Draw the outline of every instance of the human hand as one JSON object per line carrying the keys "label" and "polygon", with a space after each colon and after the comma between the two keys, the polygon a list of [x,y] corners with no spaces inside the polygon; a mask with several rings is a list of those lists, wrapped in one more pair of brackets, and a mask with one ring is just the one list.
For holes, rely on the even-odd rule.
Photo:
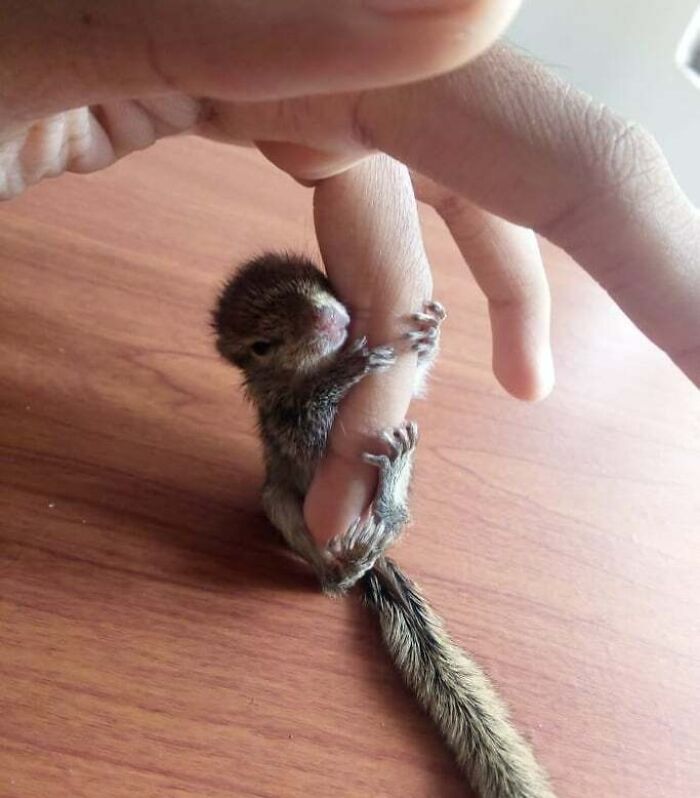
{"label": "human hand", "polygon": [[[374,150],[387,151],[413,168],[418,196],[432,204],[443,217],[488,299],[492,323],[494,371],[504,386],[517,397],[538,398],[547,394],[554,380],[548,341],[550,295],[531,229],[567,250],[610,294],[623,310],[696,384],[700,384],[700,216],[675,181],[652,137],[571,89],[531,61],[499,45],[474,62],[449,75],[410,86],[352,95],[241,108],[217,107],[212,121],[216,129],[263,140],[262,150],[298,178],[309,181],[323,179]],[[320,540],[343,529],[359,506],[359,496],[371,497],[371,487],[339,466],[321,469],[307,499],[306,515],[310,528]],[[341,408],[338,421],[347,437],[367,423],[349,404]],[[290,119],[287,131],[277,143],[273,119]],[[337,496],[355,494],[355,505],[339,507]],[[383,416],[381,410],[374,415],[380,427]],[[364,483],[364,491],[346,486]],[[386,427],[394,421],[386,412]]]}
{"label": "human hand", "polygon": [[[625,123],[526,59],[500,46],[453,74],[400,87],[261,102],[197,101],[180,93],[136,103],[102,104],[94,118],[84,109],[71,136],[55,134],[56,154],[53,163],[37,145],[48,140],[34,129],[28,139],[11,135],[38,115],[66,107],[67,97],[79,102],[204,86],[213,81],[221,91],[196,91],[200,94],[248,99],[269,94],[278,83],[284,97],[312,87],[332,90],[397,82],[444,68],[446,61],[468,58],[470,42],[456,53],[446,40],[447,17],[429,16],[436,26],[425,32],[425,19],[408,16],[391,32],[406,44],[412,35],[430,43],[403,58],[403,48],[363,47],[345,49],[349,56],[323,49],[319,57],[300,49],[295,56],[313,61],[315,78],[271,49],[271,67],[260,72],[245,47],[236,75],[221,66],[235,59],[220,43],[231,39],[231,25],[221,25],[222,36],[193,84],[183,85],[179,66],[172,86],[149,67],[145,37],[122,40],[103,28],[94,43],[95,77],[85,82],[86,64],[78,56],[83,41],[67,35],[69,63],[78,63],[77,80],[64,82],[60,103],[44,79],[28,108],[4,95],[4,143],[5,195],[22,188],[22,180],[6,179],[14,174],[29,180],[63,169],[92,170],[160,135],[194,129],[226,141],[257,141],[264,153],[298,179],[323,185],[320,181],[335,175],[380,149],[407,163],[416,172],[419,195],[436,205],[490,300],[494,339],[494,371],[506,388],[519,397],[536,398],[548,392],[552,379],[547,340],[549,297],[530,227],[564,248],[609,291],[621,307],[696,383],[700,383],[700,224],[697,212],[677,186],[654,142],[642,131]],[[209,14],[190,38],[181,24],[157,30],[155,52],[180,53],[185,69],[199,56]],[[312,520],[314,500],[321,509],[324,477],[321,472],[306,512]],[[28,4],[14,2],[3,20],[3,30],[17,18]],[[133,51],[133,69],[124,76],[116,66]],[[330,24],[336,49],[348,29]],[[460,5],[448,24],[462,25],[467,6]],[[342,519],[335,529],[310,526],[321,538],[340,530]],[[343,409],[340,421],[349,432],[354,421]],[[55,25],[63,2],[42,24]],[[102,4],[108,16],[119,13],[117,4]],[[186,43],[183,51],[172,31],[179,31]],[[6,67],[8,47],[2,47],[0,61]],[[443,62],[436,54],[443,46],[449,54]],[[33,55],[26,45],[19,62]],[[171,6],[180,15],[188,3]],[[348,78],[349,60],[357,67]],[[324,88],[312,81],[327,80]]]}
{"label": "human hand", "polygon": [[[523,398],[539,398],[549,391],[554,380],[548,341],[550,295],[531,228],[565,249],[604,287],[633,321],[674,360],[695,384],[700,384],[700,217],[678,186],[652,137],[574,91],[529,60],[500,45],[471,64],[447,76],[404,87],[348,96],[236,109],[218,108],[213,119],[218,131],[231,129],[263,141],[262,150],[294,175],[308,181],[326,178],[376,148],[391,154],[413,167],[417,194],[438,209],[487,296],[492,320],[494,372],[507,390]],[[321,539],[342,529],[360,503],[341,514],[336,496],[349,492],[328,466],[320,471],[307,500],[306,515],[311,530]],[[291,119],[287,137],[302,146],[276,141],[266,116]],[[338,418],[347,436],[366,421],[352,417],[350,406],[344,406]],[[346,468],[343,480],[351,481]]]}
{"label": "human hand", "polygon": [[[6,3],[0,30],[0,72],[10,77],[0,99],[0,197],[11,198],[33,183],[66,170],[84,172],[97,170],[161,137],[194,130],[197,123],[209,117],[208,133],[219,136],[211,117],[219,106],[198,96],[231,100],[268,100],[316,92],[347,91],[405,82],[449,69],[482,51],[508,22],[518,4],[515,0],[440,0],[327,4],[319,1],[267,4],[264,12],[248,3],[187,2],[80,5],[67,0],[51,3],[27,1]],[[396,313],[413,311],[430,293],[427,264],[420,240],[413,196],[405,170],[387,161],[381,167],[359,167],[318,187],[316,204],[320,239],[334,281],[356,310],[356,327],[377,340],[385,340],[396,327]],[[343,411],[351,421],[348,437],[334,432],[333,455],[319,484],[333,480],[349,506],[366,504],[375,475],[370,468],[363,473],[357,455],[378,422],[399,421],[407,409],[413,364],[409,355],[389,376],[378,399],[375,387],[362,386]],[[328,227],[341,207],[342,231],[351,217],[362,216],[360,204],[368,177],[374,211],[360,222],[364,227],[351,242]],[[381,258],[377,247],[391,243],[396,259]],[[357,241],[374,240],[357,261]],[[241,138],[223,131],[227,142]]]}

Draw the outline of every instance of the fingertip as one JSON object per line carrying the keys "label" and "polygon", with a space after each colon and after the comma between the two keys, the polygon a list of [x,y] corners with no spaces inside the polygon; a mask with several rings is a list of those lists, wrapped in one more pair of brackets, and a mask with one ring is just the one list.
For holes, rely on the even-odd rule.
{"label": "fingertip", "polygon": [[520,400],[530,402],[538,402],[547,398],[551,393],[555,384],[555,372],[550,345],[542,346],[535,352],[522,352],[518,354],[511,349],[504,351],[494,343],[494,347],[492,365],[494,374],[501,385],[508,393]]}
{"label": "fingertip", "polygon": [[535,355],[532,366],[532,372],[533,378],[523,398],[527,401],[534,402],[542,401],[550,395],[554,388],[556,380],[555,370],[551,348],[548,341],[545,345],[541,346]]}

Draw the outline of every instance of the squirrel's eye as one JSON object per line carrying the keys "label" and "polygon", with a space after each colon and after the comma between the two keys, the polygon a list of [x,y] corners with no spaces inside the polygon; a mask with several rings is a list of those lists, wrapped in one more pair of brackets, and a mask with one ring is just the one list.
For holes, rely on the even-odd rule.
{"label": "squirrel's eye", "polygon": [[251,347],[253,352],[258,356],[263,356],[269,353],[272,347],[272,342],[264,340],[260,340],[254,342]]}

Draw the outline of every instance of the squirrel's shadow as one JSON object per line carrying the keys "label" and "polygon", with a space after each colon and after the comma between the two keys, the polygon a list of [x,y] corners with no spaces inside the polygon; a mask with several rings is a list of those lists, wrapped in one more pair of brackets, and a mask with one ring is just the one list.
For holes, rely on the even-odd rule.
{"label": "squirrel's shadow", "polygon": [[[179,452],[197,451],[197,461],[190,460],[189,470],[203,468],[217,488],[211,491],[182,490],[182,470],[168,458],[163,461],[164,479],[154,479],[126,470],[87,465],[76,459],[69,475],[64,462],[58,461],[44,476],[53,483],[58,494],[87,508],[98,508],[113,548],[120,545],[115,529],[123,536],[122,552],[129,557],[134,538],[158,543],[156,549],[148,545],[151,559],[142,566],[169,580],[209,590],[244,592],[318,592],[318,583],[308,567],[285,548],[282,538],[263,515],[259,499],[262,474],[257,458],[250,455],[257,444],[252,435],[244,451],[231,449],[231,463],[222,460],[220,446],[208,453],[201,442],[190,441],[174,426],[167,425],[162,434]],[[347,641],[348,655],[361,664],[368,682],[374,686],[375,701],[387,716],[399,717],[407,739],[411,739],[431,763],[430,779],[435,778],[435,788],[441,796],[465,795],[465,788],[455,766],[434,729],[396,673],[384,648],[376,623],[355,589],[350,596],[337,600],[348,602],[352,628]],[[137,464],[143,452],[138,434],[126,434],[110,440],[111,461]],[[99,416],[108,427],[124,430],[130,419],[112,410],[116,417],[105,420],[103,407]],[[66,440],[54,441],[58,450],[71,451],[70,434],[62,426],[55,430],[59,437],[66,434]],[[199,472],[191,484],[207,484]],[[98,537],[102,532],[98,522],[91,529]]]}

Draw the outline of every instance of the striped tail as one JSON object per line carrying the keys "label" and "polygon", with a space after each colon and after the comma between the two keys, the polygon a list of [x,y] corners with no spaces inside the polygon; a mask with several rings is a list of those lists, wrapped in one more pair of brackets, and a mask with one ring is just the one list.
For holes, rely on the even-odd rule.
{"label": "striped tail", "polygon": [[530,748],[511,724],[507,710],[484,673],[470,658],[451,641],[442,624],[418,590],[393,561],[382,557],[362,580],[366,602],[377,614],[386,646],[395,664],[409,687],[440,730],[470,785],[480,798],[555,798],[545,774],[536,761]]}

